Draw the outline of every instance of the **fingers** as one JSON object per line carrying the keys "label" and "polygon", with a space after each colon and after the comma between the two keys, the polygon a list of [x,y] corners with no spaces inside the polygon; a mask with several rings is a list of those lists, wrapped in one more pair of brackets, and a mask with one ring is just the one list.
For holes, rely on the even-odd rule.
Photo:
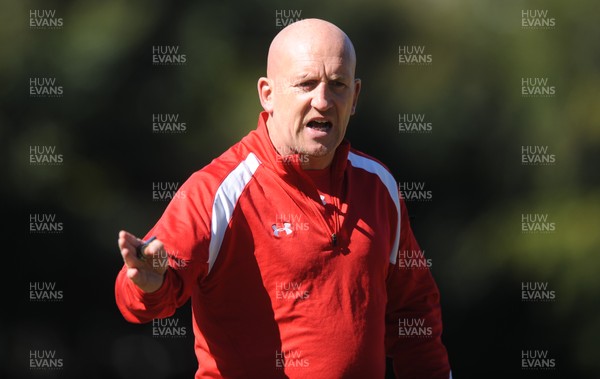
{"label": "fingers", "polygon": [[164,280],[164,274],[160,274],[156,272],[148,270],[140,270],[136,268],[128,268],[126,272],[127,277],[139,288],[144,292],[149,293],[155,292],[157,290],[161,287]]}
{"label": "fingers", "polygon": [[[127,277],[141,289],[145,292],[152,292],[160,288],[166,271],[168,266],[168,260],[161,241],[154,239],[150,239],[145,243],[134,235],[123,230],[119,232],[118,245],[120,249],[122,257],[127,268]],[[138,256],[138,251],[143,254],[141,260]]]}
{"label": "fingers", "polygon": [[118,245],[123,259],[128,268],[137,267],[139,259],[136,256],[136,246],[140,244],[140,240],[132,234],[128,232],[124,231],[120,231],[119,234]]}
{"label": "fingers", "polygon": [[148,243],[143,251],[143,254],[145,258],[144,261],[151,265],[154,272],[162,275],[166,270],[168,266],[168,255],[164,249],[163,243],[159,239],[154,239]]}
{"label": "fingers", "polygon": [[165,251],[162,242],[154,237],[145,242],[139,239],[129,232],[124,231],[120,231],[119,236],[118,243],[124,262],[128,268],[137,268],[137,269],[154,271],[160,274],[164,273],[167,269],[168,263],[167,255]]}

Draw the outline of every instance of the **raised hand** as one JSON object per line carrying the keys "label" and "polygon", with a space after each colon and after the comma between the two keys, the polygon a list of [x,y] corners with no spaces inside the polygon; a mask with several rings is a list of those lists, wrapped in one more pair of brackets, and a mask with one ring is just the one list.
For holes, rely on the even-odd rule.
{"label": "raised hand", "polygon": [[[143,291],[149,293],[154,292],[160,288],[164,280],[164,276],[168,266],[168,259],[161,241],[155,239],[145,246],[143,241],[127,231],[123,230],[119,232],[118,244],[122,257],[127,268],[127,277]],[[138,252],[141,253],[138,257]]]}

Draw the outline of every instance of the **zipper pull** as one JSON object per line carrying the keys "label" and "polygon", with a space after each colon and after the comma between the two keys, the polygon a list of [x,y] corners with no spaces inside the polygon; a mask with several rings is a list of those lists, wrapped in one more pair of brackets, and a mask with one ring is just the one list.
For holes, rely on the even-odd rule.
{"label": "zipper pull", "polygon": [[337,246],[337,237],[336,233],[332,233],[331,238],[332,246],[335,247]]}

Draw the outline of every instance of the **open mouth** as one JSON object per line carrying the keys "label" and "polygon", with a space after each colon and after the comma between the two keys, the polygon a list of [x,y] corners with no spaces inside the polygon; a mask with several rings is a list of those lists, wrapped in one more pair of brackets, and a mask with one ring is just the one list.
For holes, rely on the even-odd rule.
{"label": "open mouth", "polygon": [[324,120],[315,120],[308,122],[307,127],[311,128],[312,129],[324,132],[326,132],[330,130],[332,126],[332,123],[328,121]]}

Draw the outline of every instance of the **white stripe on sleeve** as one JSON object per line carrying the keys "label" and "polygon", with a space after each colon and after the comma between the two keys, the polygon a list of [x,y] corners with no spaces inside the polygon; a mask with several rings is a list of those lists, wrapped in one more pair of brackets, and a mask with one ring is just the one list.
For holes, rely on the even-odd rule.
{"label": "white stripe on sleeve", "polygon": [[224,236],[232,216],[233,212],[242,193],[254,174],[261,162],[253,153],[250,153],[225,179],[216,191],[212,209],[211,228],[211,238],[209,247],[208,268],[208,272],[210,272],[216,260],[220,250]]}

